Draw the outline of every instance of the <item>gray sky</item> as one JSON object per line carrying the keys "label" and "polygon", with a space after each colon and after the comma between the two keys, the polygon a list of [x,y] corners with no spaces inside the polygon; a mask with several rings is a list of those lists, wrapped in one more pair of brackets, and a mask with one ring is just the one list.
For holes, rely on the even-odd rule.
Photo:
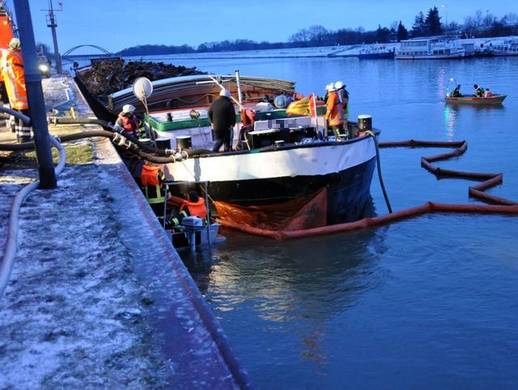
{"label": "gray sky", "polygon": [[[365,27],[374,30],[378,24],[389,26],[394,20],[401,20],[409,29],[418,11],[425,11],[435,5],[439,6],[443,20],[462,22],[467,15],[472,15],[479,9],[485,14],[487,10],[499,17],[511,12],[518,13],[518,0],[451,0],[447,2],[438,2],[419,0],[268,0],[205,0],[201,1],[155,0],[62,0],[63,12],[57,12],[60,48],[62,52],[74,46],[82,44],[95,44],[113,51],[139,44],[154,44],[177,45],[186,43],[194,46],[204,42],[240,38],[256,40],[284,41],[300,29],[312,25],[319,24],[329,29]],[[46,25],[44,9],[48,8],[48,0],[30,0],[37,42],[51,43],[50,32]],[[7,2],[12,6],[12,0]]]}

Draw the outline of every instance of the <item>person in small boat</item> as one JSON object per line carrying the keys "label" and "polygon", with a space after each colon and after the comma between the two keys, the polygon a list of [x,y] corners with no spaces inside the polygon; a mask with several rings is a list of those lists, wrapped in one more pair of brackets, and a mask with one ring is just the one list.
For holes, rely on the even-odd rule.
{"label": "person in small boat", "polygon": [[339,99],[339,96],[337,92],[334,87],[334,84],[330,84],[326,87],[327,91],[327,100],[326,105],[327,109],[326,111],[325,118],[332,129],[336,137],[338,137],[341,135],[345,135],[344,128],[344,115],[343,106]]}
{"label": "person in small boat", "polygon": [[462,97],[462,95],[460,91],[461,87],[461,86],[459,83],[454,90],[452,92],[450,96],[453,97]]}
{"label": "person in small boat", "polygon": [[236,122],[235,108],[230,98],[231,94],[227,89],[222,89],[217,99],[212,102],[208,112],[208,116],[213,128],[214,134],[215,144],[213,148],[213,152],[218,152],[223,144],[224,147],[224,151],[231,151],[231,140],[232,130]]}
{"label": "person in small boat", "polygon": [[122,110],[119,114],[115,124],[115,127],[119,130],[125,135],[129,135],[135,138],[138,138],[138,131],[140,127],[140,123],[138,119],[135,114],[135,106],[128,104],[123,106]]}
{"label": "person in small boat", "polygon": [[487,98],[493,97],[494,95],[490,89],[488,88],[487,87],[484,93],[484,97]]}
{"label": "person in small boat", "polygon": [[485,92],[484,88],[480,87],[478,84],[474,84],[474,86],[473,86],[475,91],[474,95],[477,97],[483,97]]}
{"label": "person in small boat", "polygon": [[200,218],[205,221],[207,217],[207,210],[204,198],[199,196],[199,194],[195,191],[190,191],[187,198],[171,195],[168,200],[168,205],[176,208],[176,211],[172,213],[173,217],[171,218],[176,218],[175,225],[180,224],[182,219],[186,216],[195,216]]}

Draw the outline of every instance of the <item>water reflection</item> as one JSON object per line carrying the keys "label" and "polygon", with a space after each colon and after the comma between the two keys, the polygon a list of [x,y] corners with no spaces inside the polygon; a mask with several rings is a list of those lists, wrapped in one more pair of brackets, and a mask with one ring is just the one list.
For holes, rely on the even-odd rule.
{"label": "water reflection", "polygon": [[455,131],[457,119],[457,116],[458,110],[453,107],[448,105],[449,104],[445,104],[444,113],[444,118],[446,134],[448,138],[448,139],[452,139],[455,135]]}
{"label": "water reflection", "polygon": [[244,327],[250,316],[264,322],[267,330],[263,335],[260,331],[250,337],[259,337],[255,342],[262,343],[264,339],[289,330],[295,338],[297,347],[291,345],[287,348],[298,350],[300,358],[318,366],[327,362],[326,348],[322,346],[327,331],[326,325],[329,320],[345,312],[354,305],[364,292],[381,284],[384,276],[374,259],[386,250],[383,244],[384,230],[358,232],[346,235],[281,242],[249,236],[226,230],[227,242],[214,250],[212,259],[204,252],[186,256],[184,260],[200,289],[215,311],[226,315],[235,310],[240,312],[239,319]]}
{"label": "water reflection", "polygon": [[444,112],[444,128],[448,139],[452,139],[456,134],[455,129],[459,128],[459,122],[465,117],[469,118],[473,123],[473,127],[478,128],[482,123],[486,126],[492,122],[498,113],[505,110],[505,105],[477,105],[445,104],[443,114]]}
{"label": "water reflection", "polygon": [[447,77],[446,72],[447,72],[447,68],[443,66],[442,66],[438,69],[438,73],[437,77],[438,81],[437,83],[438,91],[437,91],[439,99],[444,99],[444,97],[449,91],[449,85],[451,78]]}

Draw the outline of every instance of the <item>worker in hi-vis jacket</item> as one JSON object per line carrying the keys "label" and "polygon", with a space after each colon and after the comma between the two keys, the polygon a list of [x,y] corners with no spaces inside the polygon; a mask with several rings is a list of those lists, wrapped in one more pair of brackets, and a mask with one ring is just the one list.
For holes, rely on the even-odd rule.
{"label": "worker in hi-vis jacket", "polygon": [[[0,64],[1,75],[4,82],[9,102],[10,108],[14,110],[20,111],[29,117],[29,109],[26,89],[24,67],[21,49],[21,44],[19,38],[12,38],[7,49],[2,49]],[[17,120],[16,127],[17,138],[19,142],[26,142],[31,140],[31,127],[25,125],[22,120]]]}

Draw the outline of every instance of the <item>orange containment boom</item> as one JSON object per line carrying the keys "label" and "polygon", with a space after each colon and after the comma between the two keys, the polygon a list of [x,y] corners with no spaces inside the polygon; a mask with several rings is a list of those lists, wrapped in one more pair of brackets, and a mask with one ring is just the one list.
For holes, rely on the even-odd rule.
{"label": "orange containment boom", "polygon": [[[305,229],[284,229],[280,230],[268,229],[263,226],[256,227],[236,222],[227,214],[220,222],[224,226],[244,231],[253,234],[281,240],[316,236],[339,233],[379,226],[430,213],[496,214],[513,215],[518,215],[518,202],[485,193],[485,191],[502,183],[504,176],[500,173],[467,172],[445,169],[434,166],[433,162],[442,161],[463,155],[467,149],[467,141],[447,142],[405,140],[407,141],[385,142],[379,144],[379,148],[411,147],[453,148],[450,152],[421,158],[421,166],[439,178],[457,178],[482,181],[479,185],[469,187],[469,196],[489,204],[449,204],[429,202],[419,206],[405,209],[389,214],[377,217],[367,218],[352,222],[340,224],[323,226]],[[216,201],[216,209],[218,205]]]}

